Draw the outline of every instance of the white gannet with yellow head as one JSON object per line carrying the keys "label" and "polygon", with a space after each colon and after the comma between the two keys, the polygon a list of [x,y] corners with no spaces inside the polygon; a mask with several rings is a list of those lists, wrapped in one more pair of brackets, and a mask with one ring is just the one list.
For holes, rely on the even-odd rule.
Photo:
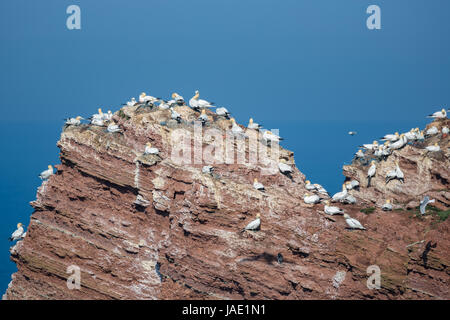
{"label": "white gannet with yellow head", "polygon": [[432,126],[432,127],[426,130],[425,135],[425,136],[429,136],[436,135],[439,131],[436,126]]}
{"label": "white gannet with yellow head", "polygon": [[251,129],[255,129],[256,130],[262,128],[262,126],[261,126],[257,123],[254,122],[252,117],[251,119],[250,117],[249,122],[247,128]]}
{"label": "white gannet with yellow head", "polygon": [[345,212],[343,210],[335,206],[330,206],[330,202],[329,200],[325,200],[324,203],[325,203],[324,208],[324,212],[329,215],[333,215],[342,214]]}
{"label": "white gannet with yellow head", "polygon": [[225,117],[225,118],[229,119],[230,114],[228,110],[224,107],[220,107],[216,109],[216,114],[219,116]]}
{"label": "white gannet with yellow head", "polygon": [[308,204],[315,204],[319,203],[321,199],[320,199],[319,195],[306,193],[305,194],[303,198],[305,203]]}
{"label": "white gannet with yellow head", "polygon": [[286,162],[286,160],[282,158],[278,164],[279,169],[282,174],[290,175],[289,174],[293,171],[291,166],[289,166]]}
{"label": "white gannet with yellow head", "polygon": [[262,138],[266,143],[271,142],[280,142],[278,141],[282,140],[284,139],[270,131],[264,131]]}
{"label": "white gannet with yellow head", "polygon": [[344,215],[343,215],[349,228],[351,229],[355,229],[366,230],[359,221],[355,219],[350,217],[348,214],[344,213]]}
{"label": "white gannet with yellow head", "polygon": [[151,146],[153,145],[149,142],[147,142],[145,147],[144,154],[146,155],[150,154],[151,155],[155,155],[159,154],[159,149]]}
{"label": "white gannet with yellow head", "polygon": [[306,180],[305,183],[305,188],[310,191],[314,191],[317,190],[317,187],[313,184],[309,181],[311,180]]}
{"label": "white gannet with yellow head", "polygon": [[265,191],[264,185],[262,183],[258,182],[257,178],[254,178],[253,186],[256,190]]}
{"label": "white gannet with yellow head", "polygon": [[259,230],[260,228],[261,222],[260,218],[260,214],[259,213],[256,215],[256,219],[252,221],[246,226],[244,230]]}
{"label": "white gannet with yellow head", "polygon": [[426,116],[429,118],[439,119],[443,119],[447,118],[447,113],[445,109],[444,108],[441,110],[433,113],[433,114]]}
{"label": "white gannet with yellow head", "polygon": [[382,210],[385,211],[392,211],[393,207],[390,199],[387,199],[383,205],[382,206]]}
{"label": "white gannet with yellow head", "polygon": [[190,99],[189,104],[191,108],[195,110],[199,110],[200,108],[204,108],[213,107],[213,103],[207,101],[202,99],[199,99],[200,94],[198,90],[196,90],[195,93],[195,95]]}
{"label": "white gannet with yellow head", "polygon": [[337,193],[332,196],[332,201],[334,202],[338,202],[344,200],[347,195],[347,190],[345,182],[342,186],[342,191]]}
{"label": "white gannet with yellow head", "polygon": [[122,131],[118,124],[114,123],[116,122],[111,122],[107,127],[107,132],[112,133],[120,132]]}
{"label": "white gannet with yellow head", "polygon": [[69,118],[65,119],[65,125],[79,125],[81,124],[81,120],[82,120],[84,119],[80,116],[75,117],[77,118]]}
{"label": "white gannet with yellow head", "polygon": [[39,176],[42,180],[47,180],[52,174],[53,176],[53,169],[52,165],[48,165],[48,169],[41,172]]}
{"label": "white gannet with yellow head", "polygon": [[439,147],[438,143],[433,144],[435,145],[428,146],[424,148],[429,152],[439,152],[440,150],[440,145]]}
{"label": "white gannet with yellow head", "polygon": [[380,138],[380,140],[394,142],[398,140],[399,140],[400,136],[398,132],[395,132],[395,134],[386,134],[384,137]]}
{"label": "white gannet with yellow head", "polygon": [[178,106],[179,105],[183,105],[184,103],[185,102],[183,97],[177,93],[172,93],[172,98]]}
{"label": "white gannet with yellow head", "polygon": [[202,124],[205,124],[209,120],[207,115],[206,113],[206,109],[202,109],[201,112],[200,117],[199,115],[198,120],[202,122]]}
{"label": "white gannet with yellow head", "polygon": [[367,177],[368,179],[368,183],[367,187],[370,187],[371,179],[375,176],[376,172],[376,164],[375,160],[372,160],[371,162],[371,166],[368,171]]}
{"label": "white gannet with yellow head", "polygon": [[18,223],[17,225],[17,229],[14,231],[9,239],[11,241],[12,241],[18,240],[24,237],[24,231],[22,223]]}

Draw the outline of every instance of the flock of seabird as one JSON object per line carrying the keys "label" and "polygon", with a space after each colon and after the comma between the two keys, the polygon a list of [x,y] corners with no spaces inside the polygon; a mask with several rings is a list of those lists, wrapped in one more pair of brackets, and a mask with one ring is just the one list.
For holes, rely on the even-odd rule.
{"label": "flock of seabird", "polygon": [[[437,127],[433,126],[424,132],[416,128],[404,133],[387,134],[380,139],[385,142],[380,146],[377,140],[370,144],[363,144],[355,155],[355,159],[365,159],[370,152],[377,160],[372,160],[367,174],[368,182],[367,187],[370,187],[371,180],[376,174],[376,161],[384,160],[395,150],[400,149],[410,142],[424,140],[439,133]],[[306,204],[317,204],[324,200],[324,212],[328,215],[335,215],[342,214],[349,228],[365,230],[359,221],[351,217],[338,207],[330,205],[330,197],[327,191],[320,184],[313,184],[307,179],[305,183],[306,192],[303,199]],[[172,119],[180,123],[182,119],[181,115],[174,110],[174,106],[181,106],[185,105],[184,97],[176,93],[171,94],[172,99],[168,101],[148,95],[143,91],[136,102],[134,97],[123,105],[131,107],[137,105],[137,110],[144,108],[170,110]],[[105,127],[108,133],[120,133],[123,131],[118,124],[114,122],[112,112],[103,113],[100,107],[97,113],[88,118],[91,125]],[[200,112],[198,119],[204,124],[209,121],[205,109],[215,107],[214,103],[200,98],[200,94],[197,89],[194,95],[189,101],[189,106],[195,111]],[[331,197],[331,202],[354,204],[357,200],[347,191],[359,188],[360,184],[357,180],[348,181],[342,185],[342,190]],[[261,126],[250,118],[247,128],[262,131],[262,138],[264,142],[279,142],[283,138],[267,130],[263,131]],[[246,136],[243,130],[230,115],[229,111],[223,107],[216,107],[216,114],[230,120],[232,134]],[[395,179],[404,182],[404,175],[396,161],[396,167],[386,174],[386,184]],[[293,172],[292,167],[286,163],[286,159],[280,159],[278,166],[281,173],[288,176]],[[23,239],[26,234],[20,222],[10,238],[11,241]],[[261,225],[260,213],[258,213],[255,220],[251,221],[243,230],[259,230]],[[143,155],[158,155],[160,151],[147,141]],[[82,117],[78,117],[65,119],[65,127],[81,125]],[[53,167],[49,165],[47,170],[40,173],[39,177],[44,181],[49,179],[54,173]],[[443,109],[427,116],[434,119],[447,119],[447,111]],[[436,201],[426,196],[420,203],[420,213],[425,215],[425,209],[427,205]],[[265,191],[264,185],[255,178],[253,184],[254,189],[263,192]],[[440,146],[436,143],[425,148],[427,153],[440,151]],[[209,165],[202,168],[202,174],[213,174],[214,168]],[[389,198],[381,209],[385,211],[391,211],[393,206]],[[449,131],[448,127],[443,127],[441,131],[443,135],[447,135]],[[356,135],[355,131],[350,131],[349,135]],[[147,200],[139,199],[140,203]]]}

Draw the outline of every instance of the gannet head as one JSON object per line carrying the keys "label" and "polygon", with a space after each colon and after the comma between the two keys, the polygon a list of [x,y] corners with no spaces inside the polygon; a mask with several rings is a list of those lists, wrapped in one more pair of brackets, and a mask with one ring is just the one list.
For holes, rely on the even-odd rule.
{"label": "gannet head", "polygon": [[172,99],[173,97],[174,99],[179,95],[177,93],[173,93],[172,95]]}
{"label": "gannet head", "polygon": [[253,123],[253,119],[251,117],[249,120],[250,125],[251,124]]}
{"label": "gannet head", "polygon": [[206,110],[204,109],[202,109],[201,114],[204,115],[206,114]]}
{"label": "gannet head", "polygon": [[440,111],[444,114],[446,114],[446,110],[444,109],[443,109]]}
{"label": "gannet head", "polygon": [[54,170],[53,169],[52,165],[48,165],[48,169]]}
{"label": "gannet head", "polygon": [[145,91],[144,93],[143,91],[140,95],[140,97],[145,97],[146,95]]}
{"label": "gannet head", "polygon": [[306,184],[310,184],[311,183],[310,180],[306,180],[305,182]]}
{"label": "gannet head", "polygon": [[18,223],[17,226],[17,228],[19,228],[23,226],[22,223]]}
{"label": "gannet head", "polygon": [[360,149],[359,148],[358,153],[361,153],[363,151]]}
{"label": "gannet head", "polygon": [[254,178],[254,183],[257,183],[258,182],[257,178]]}
{"label": "gannet head", "polygon": [[146,146],[151,147],[151,145],[152,147],[151,142],[147,142],[146,145]]}
{"label": "gannet head", "polygon": [[375,160],[373,160],[372,159],[371,164],[375,164]]}
{"label": "gannet head", "polygon": [[438,146],[438,143],[436,141],[435,146]]}
{"label": "gannet head", "polygon": [[386,203],[388,204],[392,201],[390,199],[386,199]]}
{"label": "gannet head", "polygon": [[328,205],[330,202],[329,200],[325,200],[324,203]]}
{"label": "gannet head", "polygon": [[350,218],[350,216],[348,214],[344,213],[343,217],[346,219]]}
{"label": "gannet head", "polygon": [[233,118],[230,119],[230,120],[233,125],[235,123],[235,119]]}
{"label": "gannet head", "polygon": [[378,145],[378,141],[373,141],[373,143],[374,145]]}
{"label": "gannet head", "polygon": [[79,116],[78,116],[74,119],[79,120],[83,117]]}
{"label": "gannet head", "polygon": [[394,135],[399,136],[399,133],[397,132],[394,133],[396,134]]}
{"label": "gannet head", "polygon": [[270,131],[265,131],[266,134],[272,134],[272,132]]}
{"label": "gannet head", "polygon": [[286,163],[286,161],[283,157],[281,160],[280,158],[280,163]]}
{"label": "gannet head", "polygon": [[197,89],[195,92],[194,98],[193,96],[194,99],[198,99],[199,97],[199,92]]}
{"label": "gannet head", "polygon": [[256,218],[260,218],[260,214],[258,213],[256,216]]}
{"label": "gannet head", "polygon": [[100,108],[98,108],[98,113],[101,114],[102,114],[102,109]]}

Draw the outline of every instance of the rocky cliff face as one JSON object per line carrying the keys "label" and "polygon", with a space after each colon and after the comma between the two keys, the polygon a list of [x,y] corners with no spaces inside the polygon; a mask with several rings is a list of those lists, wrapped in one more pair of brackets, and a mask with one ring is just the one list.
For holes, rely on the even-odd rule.
{"label": "rocky cliff face", "polygon": [[[357,205],[339,205],[366,227],[366,231],[347,230],[343,217],[324,215],[322,204],[308,205],[302,200],[305,193],[304,175],[295,167],[291,178],[280,173],[261,175],[261,166],[257,164],[215,164],[214,174],[202,173],[203,164],[176,164],[170,157],[173,147],[171,132],[178,128],[193,130],[189,123],[178,124],[170,119],[170,110],[139,110],[135,107],[124,107],[114,116],[124,133],[108,133],[102,128],[89,125],[71,126],[64,130],[58,143],[61,153],[61,164],[54,175],[39,187],[26,237],[11,249],[11,257],[18,267],[3,298],[8,299],[407,299],[449,299],[449,219],[443,221],[436,210],[422,217],[416,215],[418,200],[425,193],[438,199],[437,208],[449,210],[449,179],[448,137],[437,136],[442,149],[441,154],[421,158],[422,146],[408,146],[389,157],[379,168],[380,175],[398,158],[406,177],[404,186],[395,181],[386,186],[381,178],[375,178],[373,188],[364,188],[367,168],[357,163],[344,168],[345,176],[359,179],[362,186],[359,191],[351,191],[358,200]],[[67,268],[72,265],[79,266],[81,273],[81,289],[69,290],[66,283]],[[369,276],[366,268],[376,264],[381,270],[381,289],[368,289],[366,282]],[[230,127],[230,121],[207,112],[213,126],[222,131]],[[257,214],[261,214],[261,231],[241,231]],[[174,108],[189,122],[199,116],[189,108],[183,106]],[[397,210],[385,213],[379,209],[385,198],[394,198]],[[160,150],[159,156],[143,155],[144,145],[149,141]],[[279,156],[294,166],[293,154],[281,148]],[[252,188],[254,177],[265,185],[265,193]],[[370,214],[359,211],[374,206]],[[202,144],[206,146],[211,142],[204,136]],[[283,261],[276,259],[280,253]]]}

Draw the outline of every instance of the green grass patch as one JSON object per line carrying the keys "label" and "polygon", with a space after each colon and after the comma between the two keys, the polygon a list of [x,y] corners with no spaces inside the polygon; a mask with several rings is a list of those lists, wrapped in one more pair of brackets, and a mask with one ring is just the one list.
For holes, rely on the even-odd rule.
{"label": "green grass patch", "polygon": [[375,207],[370,207],[368,208],[364,208],[359,211],[366,214],[370,214],[374,212],[375,211]]}
{"label": "green grass patch", "polygon": [[131,118],[125,114],[121,108],[118,113],[118,116],[123,119],[128,120]]}
{"label": "green grass patch", "polygon": [[450,214],[450,210],[445,210],[447,211],[441,211],[437,212],[437,214],[439,218],[440,221],[445,221],[448,217]]}

